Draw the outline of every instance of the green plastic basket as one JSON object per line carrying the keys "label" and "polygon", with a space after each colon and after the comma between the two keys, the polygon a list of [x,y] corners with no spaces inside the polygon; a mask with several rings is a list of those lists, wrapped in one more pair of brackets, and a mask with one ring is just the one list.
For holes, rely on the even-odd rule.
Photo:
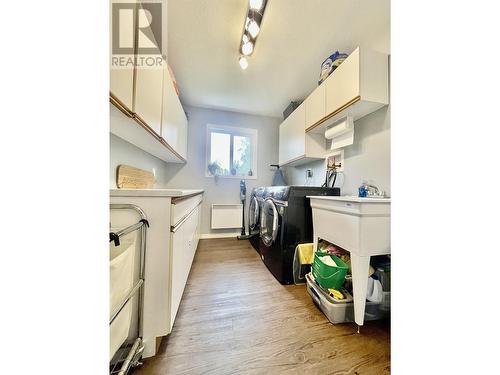
{"label": "green plastic basket", "polygon": [[[314,255],[314,260],[312,268],[312,273],[314,277],[318,283],[321,287],[326,288],[339,289],[343,285],[347,271],[348,271],[348,265],[338,257],[335,255],[316,251]],[[338,266],[331,266],[324,263],[321,258],[326,257],[326,256],[331,257],[335,262]]]}

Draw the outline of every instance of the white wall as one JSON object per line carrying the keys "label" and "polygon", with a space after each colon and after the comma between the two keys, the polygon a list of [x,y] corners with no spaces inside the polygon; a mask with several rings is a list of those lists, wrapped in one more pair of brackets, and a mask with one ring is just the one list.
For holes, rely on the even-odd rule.
{"label": "white wall", "polygon": [[[168,187],[184,187],[201,188],[205,190],[202,220],[202,233],[219,233],[224,231],[211,231],[210,226],[210,214],[211,204],[218,203],[239,203],[239,179],[224,178],[220,177],[216,180],[212,177],[205,177],[206,157],[205,153],[206,143],[206,125],[209,123],[213,124],[258,129],[258,154],[257,179],[246,180],[248,198],[253,187],[271,184],[273,172],[269,165],[278,162],[278,126],[281,119],[250,115],[233,112],[199,108],[186,106],[185,108],[189,118],[188,137],[188,147],[187,166],[169,166]],[[233,232],[239,230],[229,230],[225,232]]]}
{"label": "white wall", "polygon": [[110,188],[116,188],[116,170],[119,164],[125,164],[153,172],[154,172],[156,180],[155,188],[164,188],[168,182],[168,170],[170,164],[163,161],[116,136],[110,133],[110,160],[109,164],[110,168],[109,180]]}
{"label": "white wall", "polygon": [[237,232],[241,230],[214,231],[210,230],[210,209],[212,203],[239,203],[239,179],[227,179],[219,177],[217,181],[212,177],[205,177],[205,169],[206,125],[209,123],[213,124],[258,129],[258,156],[257,179],[247,180],[247,199],[253,187],[271,185],[274,170],[268,164],[276,164],[278,160],[278,126],[282,119],[260,116],[250,115],[233,112],[185,106],[189,121],[188,130],[188,145],[187,164],[180,164],[166,163],[113,135],[110,136],[110,187],[116,187],[115,179],[116,167],[120,164],[126,164],[148,170],[155,169],[157,183],[155,188],[200,188],[205,190],[203,206],[202,223],[201,230],[202,234],[228,232]]}
{"label": "white wall", "polygon": [[[354,144],[344,149],[344,171],[343,176],[339,174],[335,187],[342,186],[341,195],[357,195],[359,187],[364,180],[377,186],[390,196],[390,107],[385,107],[355,122]],[[323,160],[296,167],[283,168],[289,185],[303,185],[308,184],[321,187],[325,179],[325,169]],[[313,178],[306,180],[306,169],[313,169]]]}

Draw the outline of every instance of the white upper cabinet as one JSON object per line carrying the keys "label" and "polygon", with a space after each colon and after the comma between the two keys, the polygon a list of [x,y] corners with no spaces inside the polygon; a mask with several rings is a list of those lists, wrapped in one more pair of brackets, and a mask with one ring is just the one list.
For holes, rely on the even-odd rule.
{"label": "white upper cabinet", "polygon": [[[136,71],[135,102],[134,110],[135,110],[136,117],[148,126],[159,136],[161,135],[162,106],[163,76],[164,63],[153,66],[137,66]],[[160,55],[158,49],[158,55],[150,55],[155,58]]]}
{"label": "white upper cabinet", "polygon": [[305,118],[305,106],[303,102],[299,107],[286,118],[280,126],[279,131],[279,164],[282,165],[300,157],[305,154],[304,128]]}
{"label": "white upper cabinet", "polygon": [[279,134],[279,165],[296,166],[313,160],[324,159],[326,148],[325,129],[347,115],[351,116],[356,120],[365,116],[388,104],[389,104],[388,77],[388,55],[357,47],[321,85],[316,88],[294,112],[280,125]]}
{"label": "white upper cabinet", "polygon": [[[365,116],[390,103],[389,102],[388,55],[367,49],[358,47],[338,67],[305,101],[310,104],[311,114],[306,125],[306,132],[323,133],[327,127],[349,114],[356,120]],[[324,89],[325,111],[323,118],[317,118],[321,115],[320,106]]]}
{"label": "white upper cabinet", "polygon": [[[128,121],[116,111],[112,111],[110,119],[110,132],[165,161],[177,163],[186,162],[187,152],[187,120],[169,74],[167,65],[156,42],[158,35],[155,36],[149,26],[148,11],[141,8],[142,1],[128,0],[117,0],[110,3],[110,23],[113,21],[114,3],[120,5],[119,18],[120,27],[110,28],[111,61],[110,82],[110,102],[128,117]],[[120,67],[113,67],[113,60],[120,60]],[[163,48],[166,48],[166,34],[163,34]],[[124,66],[122,61],[133,61],[137,62]],[[166,31],[166,17],[164,17],[162,26]],[[116,44],[125,49],[116,50]]]}
{"label": "white upper cabinet", "polygon": [[[110,92],[113,97],[126,112],[133,113],[134,73],[134,68],[133,63],[129,64],[125,62],[133,62],[135,47],[135,39],[136,35],[134,26],[136,17],[136,3],[128,0],[129,8],[123,9],[120,13],[120,22],[119,27],[113,24],[113,5],[118,3],[110,1],[110,61]],[[130,49],[131,54],[118,55],[112,56],[113,50],[120,47]],[[113,35],[114,31],[118,35]]]}
{"label": "white upper cabinet", "polygon": [[356,98],[360,95],[360,86],[359,75],[360,71],[359,64],[359,48],[357,48],[344,62],[340,64],[336,70],[326,79],[324,83],[326,90],[326,113],[330,114]]}
{"label": "white upper cabinet", "polygon": [[324,158],[326,143],[324,136],[316,134],[309,134],[305,132],[306,112],[306,103],[302,103],[288,118],[284,120],[279,129],[279,166],[283,165],[294,166],[306,163],[313,160]]}
{"label": "white upper cabinet", "polygon": [[[154,36],[151,30],[143,27],[138,34],[138,44],[144,48],[149,48],[157,52],[145,54],[138,54],[137,59],[135,93],[135,101],[134,110],[136,117],[144,123],[150,128],[159,136],[161,136],[162,104],[163,84],[163,71],[165,63],[161,55],[160,49],[156,46],[156,41],[150,41]],[[138,25],[148,25],[147,12],[142,11],[139,4],[138,19]]]}
{"label": "white upper cabinet", "polygon": [[175,89],[166,62],[163,74],[163,80],[164,84],[163,93],[163,108],[161,132],[162,137],[183,159],[187,159],[187,118],[181,103]]}
{"label": "white upper cabinet", "polygon": [[323,82],[323,84],[313,91],[305,101],[305,106],[306,118],[305,125],[306,129],[313,125],[325,117],[326,111],[326,86]]}

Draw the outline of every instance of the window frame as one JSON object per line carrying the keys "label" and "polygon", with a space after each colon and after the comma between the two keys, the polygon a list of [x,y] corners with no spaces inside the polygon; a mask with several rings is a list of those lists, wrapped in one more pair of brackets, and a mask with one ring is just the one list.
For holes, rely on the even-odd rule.
{"label": "window frame", "polygon": [[246,128],[207,123],[206,130],[206,143],[205,170],[205,177],[213,178],[214,176],[209,173],[208,168],[208,164],[210,163],[211,145],[211,133],[214,131],[221,133],[225,133],[230,135],[230,169],[232,168],[234,149],[234,136],[241,136],[250,137],[252,142],[252,176],[244,175],[217,175],[218,178],[224,178],[250,180],[257,179],[257,165],[258,155],[257,151],[258,137],[258,129]]}

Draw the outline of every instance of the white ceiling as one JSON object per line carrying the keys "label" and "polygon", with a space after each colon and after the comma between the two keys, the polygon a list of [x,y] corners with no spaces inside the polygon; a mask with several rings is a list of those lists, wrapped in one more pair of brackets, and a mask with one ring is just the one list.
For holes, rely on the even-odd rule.
{"label": "white ceiling", "polygon": [[293,100],[305,98],[317,85],[321,63],[337,49],[349,53],[358,46],[367,46],[382,52],[390,53],[390,0],[269,0],[254,53],[249,59],[249,67],[243,72],[238,63],[238,49],[247,8],[247,0],[168,0],[168,60],[173,69],[180,89],[182,102],[189,105],[278,117],[282,116],[283,109]]}

